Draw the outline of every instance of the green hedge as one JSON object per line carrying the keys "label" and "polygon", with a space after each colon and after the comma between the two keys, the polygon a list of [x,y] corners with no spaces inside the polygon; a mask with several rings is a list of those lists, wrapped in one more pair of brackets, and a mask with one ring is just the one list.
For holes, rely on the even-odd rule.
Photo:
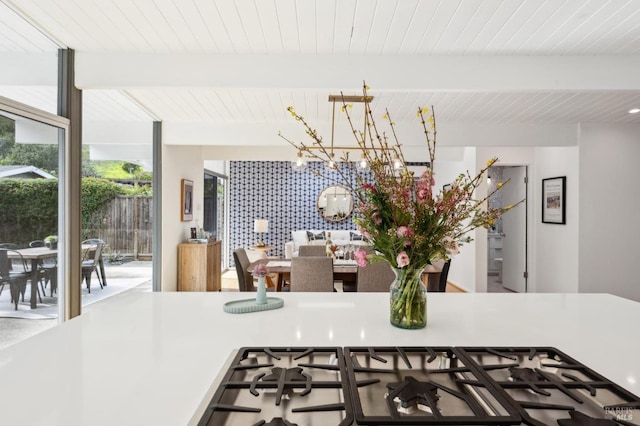
{"label": "green hedge", "polygon": [[[43,239],[47,236],[57,234],[58,202],[58,179],[0,179],[0,243],[15,243],[22,247],[27,245],[30,240]],[[82,211],[83,229],[87,225],[92,214],[100,210],[116,196],[130,192],[115,183],[97,178],[82,178]]]}

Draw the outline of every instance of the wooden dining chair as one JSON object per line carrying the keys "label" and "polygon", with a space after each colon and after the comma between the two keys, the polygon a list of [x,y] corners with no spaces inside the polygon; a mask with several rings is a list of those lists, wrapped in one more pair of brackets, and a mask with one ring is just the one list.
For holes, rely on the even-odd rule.
{"label": "wooden dining chair", "polygon": [[333,267],[333,259],[325,256],[299,256],[291,259],[290,292],[334,292]]}
{"label": "wooden dining chair", "polygon": [[363,267],[358,266],[357,270],[356,287],[358,292],[390,292],[390,287],[395,278],[395,275],[390,265],[386,262],[377,262],[375,263],[370,263]]}

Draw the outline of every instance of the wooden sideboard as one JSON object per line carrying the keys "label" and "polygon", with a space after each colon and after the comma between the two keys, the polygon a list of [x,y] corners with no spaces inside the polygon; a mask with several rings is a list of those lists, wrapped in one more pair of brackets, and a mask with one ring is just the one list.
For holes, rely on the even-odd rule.
{"label": "wooden sideboard", "polygon": [[215,241],[211,239],[206,243],[183,243],[178,245],[178,291],[220,291],[221,287],[221,241]]}

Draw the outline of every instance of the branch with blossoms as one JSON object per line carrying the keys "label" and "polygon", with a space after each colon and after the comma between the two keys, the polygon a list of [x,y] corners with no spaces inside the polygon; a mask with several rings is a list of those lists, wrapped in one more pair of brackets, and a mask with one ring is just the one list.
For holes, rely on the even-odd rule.
{"label": "branch with blossoms", "polygon": [[[317,131],[310,126],[303,116],[296,113],[293,105],[286,108],[295,119],[303,124],[306,133],[313,141],[313,149],[301,142],[297,143],[289,139],[280,132],[277,135],[287,142],[299,151],[304,153],[308,158],[320,161],[326,161],[335,160],[324,144],[321,136],[318,135]],[[318,170],[312,170],[311,172],[318,176],[339,184],[346,183],[353,193],[351,182],[339,166],[334,170],[339,174],[339,179],[331,176],[327,176]],[[350,158],[346,152],[339,160],[348,163]],[[321,154],[315,154],[315,149]]]}
{"label": "branch with blossoms", "polygon": [[[377,125],[368,101],[368,86],[363,84],[365,119],[363,130],[357,130],[343,94],[341,111],[345,114],[355,140],[370,168],[370,174],[363,174],[344,156],[349,176],[339,167],[337,171],[342,181],[357,197],[354,222],[375,249],[375,254],[366,257],[371,261],[383,260],[397,268],[422,268],[436,259],[445,259],[457,253],[461,244],[471,241],[469,232],[479,227],[489,227],[501,216],[521,203],[501,208],[487,208],[488,199],[501,189],[501,185],[481,199],[473,199],[489,168],[497,162],[497,158],[493,158],[473,177],[469,172],[459,175],[448,190],[434,193],[435,180],[434,167],[436,155],[436,122],[434,108],[418,108],[417,113],[424,133],[430,161],[425,170],[417,180],[407,167],[394,123],[387,109],[383,118],[389,122],[391,140]],[[305,126],[306,133],[313,139],[313,147],[317,154],[307,145],[294,143],[281,135],[288,142],[309,157],[322,161],[329,161],[332,157],[317,132],[290,106],[288,111]],[[396,158],[401,161],[401,167],[396,169],[393,164]],[[359,264],[366,263],[361,253],[357,256]],[[357,186],[353,188],[353,174]]]}

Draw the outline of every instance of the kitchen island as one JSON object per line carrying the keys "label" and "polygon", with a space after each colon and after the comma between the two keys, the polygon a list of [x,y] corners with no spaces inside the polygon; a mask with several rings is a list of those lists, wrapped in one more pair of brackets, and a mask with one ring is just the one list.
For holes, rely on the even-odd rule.
{"label": "kitchen island", "polygon": [[57,425],[64,426],[109,425],[196,425],[220,378],[220,373],[239,347],[250,346],[554,346],[636,395],[640,395],[640,341],[633,330],[640,322],[640,303],[605,294],[496,294],[428,293],[428,326],[421,330],[401,330],[388,323],[388,295],[383,293],[280,293],[285,302],[282,309],[243,314],[223,313],[224,302],[248,298],[248,293],[134,293],[121,296],[117,303],[94,308],[82,316],[0,351],[0,425]]}

